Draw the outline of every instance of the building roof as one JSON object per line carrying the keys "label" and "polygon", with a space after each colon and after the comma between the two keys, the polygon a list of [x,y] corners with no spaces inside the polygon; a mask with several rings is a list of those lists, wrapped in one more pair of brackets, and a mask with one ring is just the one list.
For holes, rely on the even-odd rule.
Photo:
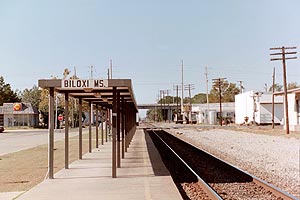
{"label": "building roof", "polygon": [[[300,88],[296,88],[294,89],[288,90],[287,93],[300,93]],[[278,91],[280,92],[275,92],[274,95],[283,95],[284,93],[284,91]]]}
{"label": "building roof", "polygon": [[[222,103],[222,110],[228,112],[234,112],[235,110],[235,102],[224,102],[226,103]],[[198,111],[202,111],[203,112],[207,110],[207,108],[208,108],[206,103],[202,104],[192,104],[192,110],[196,112]],[[219,111],[220,105],[219,103],[209,103],[209,110],[212,111]]]}
{"label": "building roof", "polygon": [[[258,102],[262,104],[271,104],[272,102],[272,93],[265,93],[267,94],[262,94],[259,98],[258,96],[257,102]],[[280,104],[278,103],[283,103],[283,97],[281,96],[275,96],[274,99],[274,103]]]}
{"label": "building roof", "polygon": [[[245,99],[243,100],[247,99],[245,98],[252,99],[252,103],[254,101],[254,97],[257,103],[264,104],[271,104],[272,102],[272,96],[273,94],[269,92],[265,93],[261,92],[255,92],[252,90],[250,91],[235,95],[235,98],[240,97],[238,98],[244,97]],[[275,96],[274,101],[274,103],[278,104],[283,103],[283,97],[279,96]]]}
{"label": "building roof", "polygon": [[17,103],[4,103],[3,106],[0,106],[0,114],[38,114],[38,110],[29,103],[22,102],[17,104],[21,104],[21,109],[18,111],[14,110],[14,105]]}

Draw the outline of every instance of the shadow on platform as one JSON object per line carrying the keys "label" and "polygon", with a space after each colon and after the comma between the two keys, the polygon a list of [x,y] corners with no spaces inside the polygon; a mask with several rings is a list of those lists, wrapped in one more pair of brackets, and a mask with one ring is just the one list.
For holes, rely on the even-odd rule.
{"label": "shadow on platform", "polygon": [[155,176],[170,176],[170,174],[166,167],[161,159],[161,157],[155,146],[152,141],[152,140],[147,131],[144,131],[145,135],[145,137],[147,148],[149,155],[150,160],[153,170]]}

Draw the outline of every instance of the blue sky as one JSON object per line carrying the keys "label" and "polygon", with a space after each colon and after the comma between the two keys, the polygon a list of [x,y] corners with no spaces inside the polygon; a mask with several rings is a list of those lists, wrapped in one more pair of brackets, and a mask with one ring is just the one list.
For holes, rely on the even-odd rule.
{"label": "blue sky", "polygon": [[[105,78],[110,59],[113,59],[113,78],[132,78],[135,95],[138,103],[152,103],[156,101],[159,90],[173,90],[173,85],[181,83],[181,60],[184,59],[184,84],[196,84],[192,94],[201,92],[205,93],[205,67],[208,67],[208,74],[210,86],[213,78],[226,77],[228,81],[236,83],[242,79],[246,90],[264,90],[264,84],[271,85],[273,67],[276,67],[276,82],[282,84],[282,66],[280,62],[270,62],[269,47],[294,46],[300,47],[300,0],[281,1],[277,0],[254,0],[250,1],[232,0],[171,0],[154,0],[150,1],[136,0],[84,0],[25,0],[0,0],[0,75],[4,76],[6,82],[11,84],[12,88],[21,90],[37,85],[38,79],[50,78],[51,75],[61,77],[64,69],[69,68],[73,74],[76,66],[77,74],[82,79],[89,78],[89,66],[94,65],[94,78]],[[296,81],[300,83],[300,59],[288,61],[287,66],[288,82]]]}

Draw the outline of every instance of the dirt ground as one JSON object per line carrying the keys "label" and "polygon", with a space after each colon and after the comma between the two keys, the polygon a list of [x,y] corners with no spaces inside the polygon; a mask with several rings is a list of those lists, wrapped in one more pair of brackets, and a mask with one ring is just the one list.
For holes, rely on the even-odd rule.
{"label": "dirt ground", "polygon": [[[0,192],[5,192],[24,191],[28,190],[44,180],[47,173],[48,159],[48,145],[44,144],[36,147],[21,151],[13,153],[0,156]],[[64,168],[64,141],[56,141],[54,147],[55,148],[54,155],[54,173]],[[74,137],[70,137],[69,142],[69,157],[70,163],[78,159],[78,136]],[[83,154],[88,153],[88,134],[83,134]],[[95,148],[95,140],[92,140],[92,148]],[[94,132],[91,138],[95,138]],[[99,143],[100,145],[100,138]]]}
{"label": "dirt ground", "polygon": [[234,125],[229,127],[233,130],[242,131],[248,132],[261,134],[268,135],[277,136],[281,136],[291,138],[300,138],[300,132],[298,131],[290,131],[290,133],[288,134],[286,134],[286,130],[284,130],[282,126],[275,126],[273,130],[271,125],[261,126],[256,125],[242,126],[238,125]]}

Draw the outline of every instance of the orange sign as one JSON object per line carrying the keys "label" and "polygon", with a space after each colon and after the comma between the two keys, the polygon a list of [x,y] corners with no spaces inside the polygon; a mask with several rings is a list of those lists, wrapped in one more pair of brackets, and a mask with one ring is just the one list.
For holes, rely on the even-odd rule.
{"label": "orange sign", "polygon": [[22,103],[14,103],[13,106],[13,110],[16,111],[21,111],[22,109]]}

